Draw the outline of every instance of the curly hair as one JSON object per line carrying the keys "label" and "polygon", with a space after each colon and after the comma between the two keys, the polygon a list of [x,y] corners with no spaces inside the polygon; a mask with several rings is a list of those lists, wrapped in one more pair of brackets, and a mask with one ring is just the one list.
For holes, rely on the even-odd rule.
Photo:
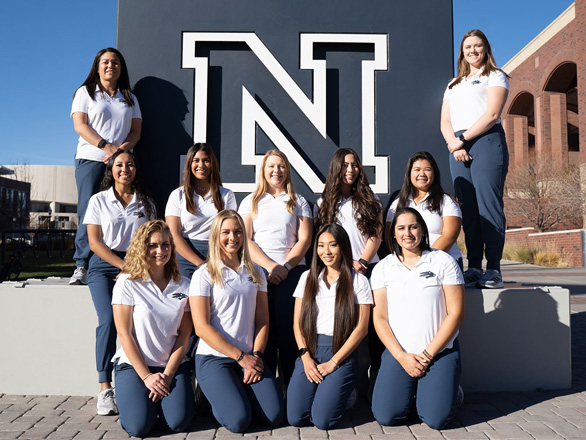
{"label": "curly hair", "polygon": [[253,194],[252,203],[252,213],[254,217],[258,212],[258,204],[260,200],[265,194],[267,192],[268,184],[266,180],[264,171],[268,158],[272,156],[277,156],[282,159],[285,164],[287,175],[285,183],[286,190],[289,196],[289,200],[287,203],[287,211],[291,214],[293,214],[297,199],[296,192],[293,183],[291,173],[291,167],[287,156],[279,150],[274,149],[267,152],[264,157],[260,169],[259,177],[256,190]]}
{"label": "curly hair", "polygon": [[483,68],[481,76],[487,76],[494,71],[500,71],[504,73],[507,78],[511,77],[501,69],[497,67],[490,44],[485,34],[481,30],[473,29],[464,34],[460,44],[457,63],[457,77],[449,84],[448,88],[451,89],[460,83],[463,79],[469,75],[471,70],[469,64],[465,59],[463,49],[465,40],[470,37],[477,37],[482,40],[485,50],[485,54]]}
{"label": "curly hair", "polygon": [[151,197],[142,180],[139,166],[138,166],[134,156],[130,151],[118,149],[110,158],[106,166],[106,170],[100,188],[101,191],[107,190],[114,186],[115,182],[112,170],[115,161],[120,155],[125,154],[129,155],[134,163],[136,172],[134,180],[131,182],[131,186],[136,196],[136,200],[143,206],[146,211],[147,217],[150,221],[156,219],[156,209]]}
{"label": "curly hair", "polygon": [[139,279],[144,281],[148,279],[149,275],[150,264],[148,256],[148,247],[149,239],[152,233],[159,232],[166,234],[170,244],[170,257],[165,266],[165,275],[167,279],[173,279],[174,282],[180,282],[181,276],[178,266],[173,237],[167,224],[161,220],[152,220],[141,225],[132,238],[127,251],[124,261],[124,265],[120,274],[130,274],[129,280]]}
{"label": "curly hair", "polygon": [[224,220],[230,219],[234,219],[238,222],[243,234],[243,242],[238,252],[238,256],[249,272],[254,283],[261,284],[262,278],[251,259],[249,253],[245,226],[243,220],[237,212],[233,210],[222,210],[213,220],[210,231],[209,248],[206,266],[211,279],[216,284],[223,286],[222,273],[222,258],[221,249],[219,244],[221,229]]}
{"label": "curly hair", "polygon": [[219,188],[222,184],[218,162],[213,150],[207,143],[195,143],[187,152],[185,164],[182,179],[182,184],[184,189],[187,211],[194,215],[197,215],[197,204],[194,197],[197,180],[191,169],[194,158],[198,151],[202,151],[207,154],[210,160],[210,168],[209,183],[213,201],[218,212],[224,209],[224,203],[221,196]]}
{"label": "curly hair", "polygon": [[123,56],[117,49],[110,47],[102,49],[96,54],[89,73],[86,79],[80,87],[85,87],[92,100],[95,100],[96,87],[98,87],[101,92],[105,92],[100,80],[98,67],[101,57],[106,53],[113,53],[120,59],[120,75],[117,82],[117,86],[122,94],[127,105],[131,107],[135,104],[132,95],[128,71],[126,63]]}
{"label": "curly hair", "polygon": [[354,150],[347,148],[341,148],[335,152],[330,163],[329,170],[316,219],[316,229],[322,225],[335,223],[342,196],[342,178],[345,155],[353,155],[358,165],[360,175],[352,185],[351,194],[354,216],[358,229],[368,237],[379,236],[381,225],[379,218],[382,212],[382,204],[376,199],[365,174],[358,155]]}
{"label": "curly hair", "polygon": [[318,309],[316,299],[319,288],[319,276],[326,266],[317,253],[319,238],[325,233],[329,233],[333,236],[340,248],[342,258],[339,277],[336,285],[334,329],[332,345],[333,353],[337,352],[344,344],[356,326],[356,317],[354,299],[352,258],[352,251],[349,237],[343,227],[337,224],[326,224],[319,230],[314,241],[312,262],[307,279],[303,296],[299,324],[301,333],[311,354],[315,356],[317,344],[317,330],[316,326]]}

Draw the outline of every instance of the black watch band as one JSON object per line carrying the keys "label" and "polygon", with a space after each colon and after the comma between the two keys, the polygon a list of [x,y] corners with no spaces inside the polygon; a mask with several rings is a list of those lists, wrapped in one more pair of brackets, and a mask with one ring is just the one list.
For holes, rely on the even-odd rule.
{"label": "black watch band", "polygon": [[368,266],[368,261],[364,260],[366,259],[361,258],[357,261],[361,264],[366,267]]}
{"label": "black watch band", "polygon": [[245,356],[245,352],[243,351],[241,351],[241,353],[237,360],[235,361],[239,363],[244,357]]}
{"label": "black watch band", "polygon": [[304,347],[304,348],[299,349],[298,353],[298,357],[300,358],[305,354],[310,351],[309,350],[309,349]]}
{"label": "black watch band", "polygon": [[460,140],[464,143],[467,142],[467,141],[464,136],[463,133],[458,136],[459,140]]}
{"label": "black watch band", "polygon": [[107,144],[109,142],[105,141],[107,140],[101,139],[97,146],[99,149],[103,149]]}
{"label": "black watch band", "polygon": [[256,356],[262,360],[264,360],[264,353],[260,351],[255,351],[254,350],[253,355]]}

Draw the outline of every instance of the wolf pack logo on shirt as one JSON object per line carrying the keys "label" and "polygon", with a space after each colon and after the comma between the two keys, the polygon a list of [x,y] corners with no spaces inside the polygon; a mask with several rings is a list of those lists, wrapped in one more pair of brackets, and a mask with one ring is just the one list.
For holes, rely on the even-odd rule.
{"label": "wolf pack logo on shirt", "polygon": [[175,293],[171,295],[172,297],[180,300],[184,299],[188,297],[186,294],[182,293]]}
{"label": "wolf pack logo on shirt", "polygon": [[429,271],[424,271],[426,272],[421,272],[419,276],[421,277],[425,277],[426,279],[431,278],[436,276],[433,272]]}

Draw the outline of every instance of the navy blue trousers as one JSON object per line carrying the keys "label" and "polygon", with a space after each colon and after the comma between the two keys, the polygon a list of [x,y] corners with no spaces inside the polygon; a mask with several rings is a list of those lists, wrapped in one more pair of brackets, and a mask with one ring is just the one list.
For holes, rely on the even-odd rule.
{"label": "navy blue trousers", "polygon": [[388,350],[384,351],[372,398],[372,411],[375,418],[381,425],[392,425],[406,418],[415,398],[418,417],[432,429],[442,429],[454,415],[456,408],[455,404],[457,396],[461,370],[459,342],[455,340],[452,348],[444,350],[434,358],[426,375],[420,378],[410,377],[397,360],[392,356]]}
{"label": "navy blue trousers", "polygon": [[[111,302],[112,300],[112,293],[116,277],[120,271],[117,267],[113,266],[102,259],[95,254],[93,254],[90,260],[88,272],[88,283],[93,301],[98,317],[98,326],[96,329],[96,366],[98,373],[98,382],[111,382],[113,366],[111,361],[116,351],[116,342],[117,334],[114,322]],[[113,252],[123,259],[125,254],[122,252]]]}
{"label": "navy blue trousers", "polygon": [[482,269],[482,260],[485,255],[487,262],[487,269],[500,270],[500,265],[505,239],[506,221],[504,213],[503,193],[506,176],[508,171],[509,157],[505,136],[501,124],[497,124],[484,134],[466,143],[465,148],[474,159],[467,162],[458,162],[450,154],[450,169],[454,185],[455,194],[461,204],[463,228],[467,250],[468,267]]}
{"label": "navy blue trousers", "polygon": [[[354,353],[340,367],[325,377],[323,381],[319,384],[312,383],[307,379],[302,361],[298,358],[296,362],[294,371],[290,381],[287,393],[287,420],[293,426],[301,426],[309,422],[313,423],[318,429],[326,430],[331,428],[339,421],[343,414],[349,397],[356,384],[358,376],[358,366],[357,357]],[[318,364],[329,361],[334,354],[331,346],[332,338],[319,335],[317,351],[315,357]],[[321,345],[323,340],[325,344]]]}
{"label": "navy blue trousers", "polygon": [[84,218],[90,198],[99,191],[100,185],[105,173],[106,166],[103,162],[81,159],[75,159],[75,176],[78,195],[77,211],[78,217],[78,226],[75,238],[75,252],[73,257],[76,262],[76,267],[83,267],[88,268],[91,250],[90,249],[87,234],[87,227],[83,223]]}
{"label": "navy blue trousers", "polygon": [[253,416],[262,424],[271,427],[280,423],[284,415],[284,407],[282,394],[270,369],[265,367],[261,382],[246,386],[243,382],[243,370],[237,362],[230,358],[207,355],[196,355],[195,360],[196,377],[203,393],[211,404],[213,415],[219,423],[231,432],[243,432],[249,425]]}
{"label": "navy blue trousers", "polygon": [[278,285],[268,284],[269,324],[269,338],[265,352],[265,362],[275,376],[277,372],[277,364],[279,365],[283,378],[284,385],[288,384],[294,368],[297,357],[297,346],[294,335],[293,328],[293,319],[295,299],[293,295],[302,273],[306,270],[306,266],[298,265],[290,271],[286,279]]}
{"label": "navy blue trousers", "polygon": [[[208,246],[209,242],[204,240],[191,240],[184,237],[186,242],[198,256],[204,260],[206,260],[208,252]],[[196,270],[196,266],[188,260],[183,257],[177,252],[176,255],[179,268],[181,275],[191,279],[193,274]]]}
{"label": "navy blue trousers", "polygon": [[[155,425],[158,416],[162,418],[172,431],[180,432],[187,429],[194,414],[195,406],[191,380],[190,367],[187,362],[180,365],[171,383],[169,395],[158,402],[153,402],[149,397],[149,390],[131,365],[123,363],[115,365],[116,393],[116,400],[119,412],[119,417],[122,428],[130,435],[136,437],[144,437]],[[148,367],[152,373],[164,373],[164,367]]]}

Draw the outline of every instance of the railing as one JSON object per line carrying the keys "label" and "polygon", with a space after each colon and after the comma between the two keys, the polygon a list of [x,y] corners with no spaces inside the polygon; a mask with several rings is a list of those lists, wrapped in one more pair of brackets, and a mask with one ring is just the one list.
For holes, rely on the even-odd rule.
{"label": "railing", "polygon": [[61,258],[65,257],[66,236],[70,236],[72,239],[75,235],[77,229],[8,229],[0,231],[1,244],[0,245],[0,263],[2,268],[6,263],[7,248],[9,244],[15,243],[15,247],[14,252],[17,258],[22,257],[30,249],[35,257],[38,257],[41,250],[41,244],[43,244],[46,236],[47,243],[45,249],[49,258],[53,258],[54,247],[54,243],[58,244],[57,249]]}

